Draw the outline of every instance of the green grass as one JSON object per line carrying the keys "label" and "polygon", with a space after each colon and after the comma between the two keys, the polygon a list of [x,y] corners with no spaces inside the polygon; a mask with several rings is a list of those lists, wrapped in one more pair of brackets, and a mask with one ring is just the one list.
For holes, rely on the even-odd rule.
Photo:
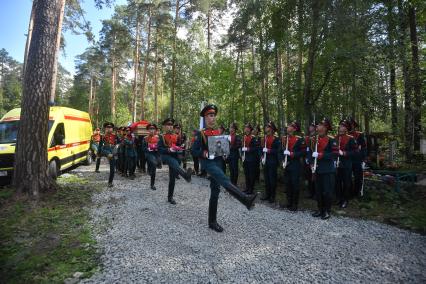
{"label": "green grass", "polygon": [[[345,216],[350,217],[377,221],[401,228],[417,232],[426,236],[426,187],[414,186],[402,190],[398,193],[392,187],[380,182],[365,182],[365,193],[363,197],[351,200],[347,209],[341,209],[334,205],[332,209],[334,215]],[[302,178],[301,185],[301,190],[299,198],[299,209],[313,211],[317,209],[316,201],[306,198],[305,186]],[[284,207],[287,203],[284,184],[280,180],[277,185],[276,202]],[[255,191],[260,192],[264,192],[264,183],[263,179],[260,183],[256,183]],[[239,184],[244,188],[244,174],[240,172]],[[279,178],[283,176],[283,172],[280,167],[278,174]],[[261,173],[261,179],[263,178]]]}
{"label": "green grass", "polygon": [[13,283],[63,283],[64,279],[71,277],[76,272],[82,272],[84,277],[88,277],[98,269],[98,264],[95,243],[90,234],[90,228],[87,224],[88,220],[88,210],[84,207],[90,205],[92,193],[97,189],[88,185],[81,185],[82,180],[78,181],[78,178],[73,178],[72,183],[59,180],[61,187],[56,193],[44,196],[37,202],[31,200],[13,198],[13,189],[7,188],[0,190],[0,282]]}

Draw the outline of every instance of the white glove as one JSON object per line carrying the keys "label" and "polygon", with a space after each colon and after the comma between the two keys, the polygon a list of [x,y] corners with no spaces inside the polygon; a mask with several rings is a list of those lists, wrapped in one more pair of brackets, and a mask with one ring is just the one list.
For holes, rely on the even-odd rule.
{"label": "white glove", "polygon": [[268,152],[268,150],[265,146],[265,148],[263,148],[263,152],[266,153]]}
{"label": "white glove", "polygon": [[284,151],[284,155],[290,156],[288,155],[290,155],[290,151],[286,150]]}
{"label": "white glove", "polygon": [[208,156],[208,159],[213,160],[215,158],[214,154],[212,154]]}
{"label": "white glove", "polygon": [[242,150],[244,152],[245,152],[249,149],[247,147],[243,147]]}
{"label": "white glove", "polygon": [[172,148],[169,148],[169,151],[175,153],[173,152],[177,152]]}
{"label": "white glove", "polygon": [[344,152],[341,150],[339,150],[339,155],[342,156],[344,155]]}
{"label": "white glove", "polygon": [[364,170],[366,167],[366,163],[364,162],[362,162],[362,169]]}
{"label": "white glove", "polygon": [[312,155],[313,158],[317,158],[319,155],[319,153],[317,152],[313,152]]}
{"label": "white glove", "polygon": [[229,135],[228,134],[227,138],[230,143],[231,141],[231,136]]}

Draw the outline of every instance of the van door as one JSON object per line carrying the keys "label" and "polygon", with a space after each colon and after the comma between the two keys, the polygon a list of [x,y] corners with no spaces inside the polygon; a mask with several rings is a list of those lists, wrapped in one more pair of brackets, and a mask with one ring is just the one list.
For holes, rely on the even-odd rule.
{"label": "van door", "polygon": [[72,161],[72,158],[70,154],[69,149],[70,149],[65,142],[66,140],[66,136],[64,125],[64,123],[59,123],[56,127],[56,128],[53,134],[49,149],[49,152],[52,151],[55,153],[51,156],[57,157],[60,161],[60,168],[63,169],[69,165]]}

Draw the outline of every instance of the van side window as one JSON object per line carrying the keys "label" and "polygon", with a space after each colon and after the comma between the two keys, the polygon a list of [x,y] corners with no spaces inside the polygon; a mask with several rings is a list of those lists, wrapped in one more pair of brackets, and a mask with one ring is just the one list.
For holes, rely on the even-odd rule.
{"label": "van side window", "polygon": [[53,135],[51,145],[50,147],[52,147],[65,144],[65,132],[64,125],[65,124],[62,123],[58,124]]}

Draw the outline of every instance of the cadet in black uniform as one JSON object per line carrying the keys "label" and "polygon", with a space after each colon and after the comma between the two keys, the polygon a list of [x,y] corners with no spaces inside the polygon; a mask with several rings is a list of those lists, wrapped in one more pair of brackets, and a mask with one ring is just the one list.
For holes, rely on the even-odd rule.
{"label": "cadet in black uniform", "polygon": [[338,149],[337,144],[333,137],[326,134],[333,129],[328,119],[324,118],[318,125],[317,130],[318,134],[315,138],[315,148],[312,153],[311,158],[311,162],[314,167],[312,171],[315,176],[316,194],[318,205],[318,210],[312,216],[317,217],[321,217],[322,219],[326,219],[330,218],[332,202],[332,197],[334,192],[336,169],[334,163],[338,154]]}
{"label": "cadet in black uniform", "polygon": [[103,125],[105,132],[105,134],[101,136],[96,164],[96,172],[99,172],[100,162],[102,156],[107,157],[110,166],[110,170],[108,183],[108,187],[113,187],[113,182],[115,170],[115,161],[114,154],[115,150],[113,149],[118,145],[119,141],[118,137],[113,133],[114,124],[107,122]]}
{"label": "cadet in black uniform", "polygon": [[287,202],[287,208],[291,211],[297,211],[298,205],[299,196],[300,188],[300,175],[302,168],[301,159],[304,153],[305,146],[305,142],[302,136],[295,135],[295,133],[300,132],[300,125],[298,122],[294,121],[287,126],[287,136],[282,137],[283,159],[284,174],[286,183]]}
{"label": "cadet in black uniform", "polygon": [[253,128],[251,124],[249,123],[244,126],[244,133],[242,149],[242,158],[245,178],[246,188],[246,193],[250,194],[254,194],[254,188],[256,177],[256,166],[259,154],[260,148],[260,140],[256,139],[252,132]]}
{"label": "cadet in black uniform", "polygon": [[271,120],[265,127],[265,137],[261,140],[262,154],[262,163],[264,168],[265,190],[265,195],[260,199],[265,200],[269,200],[269,203],[274,203],[275,201],[277,182],[277,171],[279,162],[280,148],[280,142],[279,138],[275,134],[277,129],[274,123]]}
{"label": "cadet in black uniform", "polygon": [[341,208],[346,208],[348,204],[349,199],[351,195],[352,181],[352,158],[356,152],[357,148],[356,143],[353,137],[347,134],[351,127],[349,122],[346,120],[342,120],[339,125],[339,134],[335,137],[339,150],[339,155],[336,164],[337,168],[336,185],[336,193],[337,199]]}
{"label": "cadet in black uniform", "polygon": [[351,130],[350,134],[355,140],[357,146],[357,150],[352,157],[352,169],[354,178],[353,191],[353,196],[355,197],[360,195],[361,191],[363,176],[363,167],[365,164],[367,156],[367,144],[363,133],[356,130],[358,123],[352,118],[348,118],[351,125]]}
{"label": "cadet in black uniform", "polygon": [[147,161],[148,168],[148,172],[150,176],[150,187],[152,190],[156,190],[155,183],[156,171],[157,167],[161,167],[161,163],[160,156],[158,152],[158,144],[159,138],[156,133],[158,129],[157,128],[156,124],[148,124],[146,128],[150,132],[145,136],[143,145],[144,155]]}
{"label": "cadet in black uniform", "polygon": [[182,152],[183,149],[177,145],[177,141],[178,137],[173,131],[174,119],[170,118],[166,118],[163,122],[164,133],[159,138],[158,145],[158,149],[162,159],[163,163],[169,165],[169,177],[168,198],[168,202],[175,205],[176,203],[173,197],[174,193],[176,175],[181,175],[187,182],[191,182],[191,173],[192,169],[188,169],[188,171],[186,171],[180,167],[179,162],[178,154]]}
{"label": "cadet in black uniform", "polygon": [[226,161],[230,164],[229,165],[230,176],[231,182],[235,185],[237,185],[238,179],[239,164],[241,143],[241,138],[237,133],[238,127],[236,123],[232,123],[230,126],[230,154]]}
{"label": "cadet in black uniform", "polygon": [[217,108],[216,106],[211,104],[204,107],[200,114],[205,120],[206,128],[198,132],[192,148],[192,154],[198,157],[202,166],[210,176],[210,187],[211,191],[209,203],[209,216],[208,218],[209,228],[217,232],[222,232],[223,228],[217,223],[217,208],[220,189],[220,185],[224,187],[230,194],[242,203],[249,209],[253,207],[256,195],[246,195],[236,186],[232,184],[230,180],[224,173],[221,164],[224,158],[220,157],[216,157],[211,153],[208,152],[208,136],[217,136],[221,135],[220,131],[214,128],[216,120]]}

